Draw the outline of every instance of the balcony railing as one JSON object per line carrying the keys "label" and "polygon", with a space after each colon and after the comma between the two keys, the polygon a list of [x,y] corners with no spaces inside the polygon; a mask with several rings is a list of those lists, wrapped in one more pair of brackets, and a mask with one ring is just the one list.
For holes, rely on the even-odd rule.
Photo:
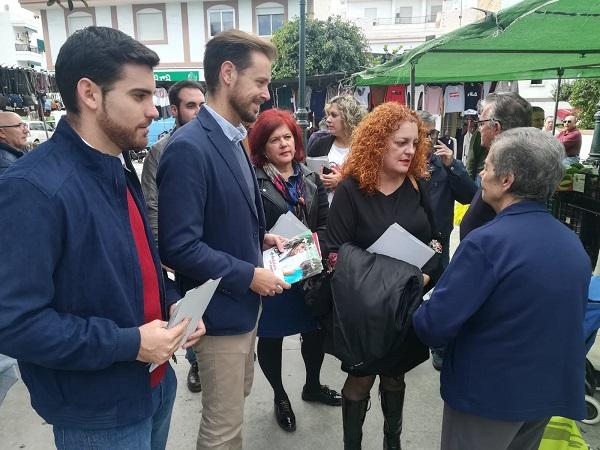
{"label": "balcony railing", "polygon": [[26,44],[15,43],[15,47],[16,51],[27,51],[40,54],[38,47],[33,46]]}
{"label": "balcony railing", "polygon": [[425,16],[400,16],[389,18],[375,18],[371,19],[367,18],[363,19],[364,22],[372,24],[373,26],[384,25],[411,24],[418,24],[435,23],[437,18],[437,14],[432,14]]}

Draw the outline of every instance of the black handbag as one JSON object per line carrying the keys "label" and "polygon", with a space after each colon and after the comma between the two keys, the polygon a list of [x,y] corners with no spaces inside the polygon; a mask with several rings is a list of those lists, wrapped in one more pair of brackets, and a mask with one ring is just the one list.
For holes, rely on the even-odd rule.
{"label": "black handbag", "polygon": [[322,318],[326,316],[331,312],[332,306],[331,279],[334,273],[324,270],[323,272],[310,278],[305,281],[303,286],[305,302],[314,318]]}

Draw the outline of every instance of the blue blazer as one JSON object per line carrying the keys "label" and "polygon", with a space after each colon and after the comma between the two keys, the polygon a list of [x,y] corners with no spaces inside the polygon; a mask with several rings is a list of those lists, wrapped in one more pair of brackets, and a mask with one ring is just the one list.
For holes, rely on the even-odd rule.
{"label": "blue blazer", "polygon": [[584,396],[584,377],[585,357],[583,321],[591,272],[590,260],[577,236],[547,212],[541,204],[531,201],[523,201],[503,209],[491,222],[473,231],[463,240],[439,282],[430,300],[422,305],[413,316],[413,324],[418,337],[431,348],[447,346],[441,376],[442,397],[452,408],[470,414],[498,420],[515,421],[541,420],[555,415],[578,419],[585,417]]}
{"label": "blue blazer", "polygon": [[163,263],[176,271],[176,279],[182,293],[210,279],[222,278],[219,288],[209,305],[204,317],[208,335],[236,335],[251,331],[256,324],[261,297],[249,289],[256,266],[262,266],[261,248],[265,230],[265,219],[258,186],[253,171],[254,199],[249,191],[234,151],[240,151],[226,136],[211,114],[203,109],[194,120],[177,130],[170,140],[161,159],[157,174],[159,193],[159,249]]}

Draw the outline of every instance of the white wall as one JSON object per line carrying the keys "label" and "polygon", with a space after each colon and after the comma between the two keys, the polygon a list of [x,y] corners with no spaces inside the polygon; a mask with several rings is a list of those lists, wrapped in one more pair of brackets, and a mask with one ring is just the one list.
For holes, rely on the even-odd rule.
{"label": "white wall", "polygon": [[135,33],[133,20],[133,16],[131,4],[126,5],[121,5],[117,6],[117,14],[118,26],[119,30],[135,38]]}
{"label": "white wall", "polygon": [[46,10],[50,42],[45,44],[47,48],[49,47],[51,51],[52,63],[55,64],[60,48],[65,42],[67,37],[66,32],[64,13],[63,9],[59,8],[50,8]]}
{"label": "white wall", "polygon": [[16,55],[16,50],[14,45],[15,39],[13,28],[10,19],[10,14],[1,9],[0,14],[0,42],[6,43],[4,45],[0,45],[0,64],[9,65],[11,66],[17,64]]}
{"label": "white wall", "polygon": [[181,11],[181,7],[180,3],[167,3],[166,6],[167,31],[168,39],[168,43],[164,44],[148,45],[148,47],[155,51],[160,57],[161,63],[178,62],[184,62],[183,41],[182,28]]}
{"label": "white wall", "polygon": [[99,6],[95,8],[96,22],[96,26],[112,27],[112,20],[110,8],[109,6]]}
{"label": "white wall", "polygon": [[389,18],[393,17],[392,4],[390,0],[379,0],[375,1],[348,1],[348,19],[356,18],[360,18],[364,17],[364,12],[365,8],[377,8],[377,18]]}
{"label": "white wall", "polygon": [[198,62],[202,62],[203,60],[205,41],[205,20],[203,6],[203,2],[188,2],[188,15],[189,33],[190,51],[191,61]]}
{"label": "white wall", "polygon": [[252,4],[250,0],[243,1],[238,1],[238,11],[239,23],[237,24],[237,28],[244,31],[252,32],[252,27],[254,12],[252,9]]}

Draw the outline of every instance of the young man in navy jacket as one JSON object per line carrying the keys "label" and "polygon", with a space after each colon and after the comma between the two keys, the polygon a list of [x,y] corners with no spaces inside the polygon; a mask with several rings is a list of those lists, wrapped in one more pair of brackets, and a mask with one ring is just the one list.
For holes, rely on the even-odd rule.
{"label": "young man in navy jacket", "polygon": [[[168,361],[180,345],[188,320],[169,330],[165,328],[169,310],[176,298],[165,294],[158,255],[146,217],[140,184],[124,151],[146,147],[149,122],[158,115],[152,99],[155,86],[152,69],[159,61],[157,54],[118,30],[91,26],[68,37],[56,60],[56,79],[67,113],[52,138],[27,157],[21,159],[0,177],[0,248],[5,262],[0,267],[0,352],[17,359],[35,410],[53,427],[57,449],[103,449],[165,449],[177,381]],[[184,346],[191,346],[204,331],[201,323]],[[149,374],[149,363],[159,364],[158,368]]]}

